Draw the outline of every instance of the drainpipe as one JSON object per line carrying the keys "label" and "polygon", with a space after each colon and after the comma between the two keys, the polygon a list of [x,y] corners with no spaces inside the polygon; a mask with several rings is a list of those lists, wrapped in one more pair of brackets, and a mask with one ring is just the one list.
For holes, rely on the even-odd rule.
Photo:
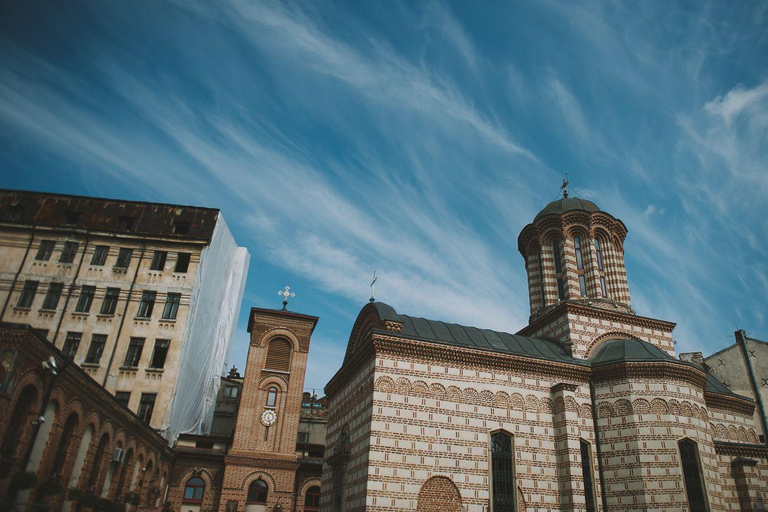
{"label": "drainpipe", "polygon": [[146,239],[144,239],[142,243],[142,248],[130,287],[128,293],[118,329],[115,339],[113,348],[111,352],[109,361],[107,365],[106,370],[102,384],[102,385],[106,390],[107,386],[106,385],[114,359],[118,344],[125,320],[127,311],[137,279],[140,267],[143,260],[146,248]]}
{"label": "drainpipe", "polygon": [[85,243],[75,275],[69,287],[69,290],[65,299],[64,305],[54,335],[51,339],[51,342],[55,345],[62,323],[66,313],[67,309],[69,303],[82,267],[83,261],[88,248],[90,235],[88,231],[86,231],[85,239]]}
{"label": "drainpipe", "polygon": [[607,499],[603,467],[602,458],[601,442],[600,438],[598,420],[598,414],[596,404],[596,393],[594,384],[593,375],[590,375],[589,383],[590,387],[591,402],[593,418],[593,422],[595,435],[595,442],[598,461],[598,471],[600,479],[601,499],[603,510],[605,512],[609,511],[607,504]]}
{"label": "drainpipe", "polygon": [[768,422],[766,419],[766,412],[751,360],[747,346],[746,336],[744,330],[736,330],[735,336],[741,348],[746,364],[752,389],[759,409],[762,428],[764,435],[764,444],[768,445]]}
{"label": "drainpipe", "polygon": [[5,313],[11,297],[13,291],[20,275],[23,269],[34,239],[35,231],[34,225],[31,230],[30,238],[23,258],[21,263],[15,275],[11,286],[5,301],[0,318],[4,318]]}

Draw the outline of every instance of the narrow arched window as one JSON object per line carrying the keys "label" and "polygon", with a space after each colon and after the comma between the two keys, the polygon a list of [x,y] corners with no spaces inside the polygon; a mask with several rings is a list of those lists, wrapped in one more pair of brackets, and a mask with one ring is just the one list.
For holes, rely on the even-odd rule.
{"label": "narrow arched window", "polygon": [[555,271],[557,276],[558,298],[563,301],[565,298],[564,282],[561,274],[562,272],[561,256],[560,247],[560,241],[556,239],[553,242],[553,256],[555,267]]}
{"label": "narrow arched window", "polygon": [[247,504],[266,504],[268,495],[268,487],[266,483],[261,479],[257,479],[251,483],[248,489],[247,500]]}
{"label": "narrow arched window", "polygon": [[582,254],[582,250],[581,246],[580,237],[576,236],[578,237],[574,237],[575,255],[576,253],[577,270],[583,270],[584,268]]}
{"label": "narrow arched window", "polygon": [[30,413],[37,396],[37,392],[34,386],[27,386],[18,397],[5,434],[0,452],[3,458],[13,458],[19,443],[21,434],[24,427],[29,423],[25,419]]}
{"label": "narrow arched window", "polygon": [[598,268],[600,274],[599,278],[600,282],[602,297],[607,299],[607,290],[605,278],[602,273],[604,269],[601,246],[599,239],[596,237],[594,240],[596,257]]}
{"label": "narrow arched window", "polygon": [[64,426],[53,461],[52,470],[52,474],[57,475],[61,474],[66,458],[73,433],[79,422],[78,414],[72,413],[68,418]]}
{"label": "narrow arched window", "polygon": [[514,512],[516,504],[515,499],[515,489],[512,441],[512,436],[505,432],[497,432],[491,435],[492,475],[492,486],[493,512]]}
{"label": "narrow arched window", "polygon": [[188,480],[185,489],[182,503],[187,504],[200,504],[202,503],[205,490],[205,483],[200,477],[193,477]]}
{"label": "narrow arched window", "polygon": [[689,439],[684,439],[679,442],[679,447],[682,465],[686,491],[690,511],[709,511],[704,485],[702,477],[697,444],[693,441]]}
{"label": "narrow arched window", "polygon": [[109,434],[105,433],[101,438],[97,447],[96,453],[93,460],[87,483],[87,486],[90,488],[96,485],[100,472],[100,468],[105,451],[109,442]]}
{"label": "narrow arched window", "polygon": [[121,496],[124,487],[126,483],[126,479],[128,478],[128,474],[127,470],[131,465],[133,461],[133,449],[128,449],[123,461],[115,494],[117,496]]}
{"label": "narrow arched window", "polygon": [[319,486],[313,486],[308,489],[305,495],[304,512],[318,512],[320,505],[320,495],[321,495]]}
{"label": "narrow arched window", "polygon": [[268,389],[267,396],[266,406],[269,407],[276,407],[278,389],[273,386]]}
{"label": "narrow arched window", "polygon": [[286,339],[275,339],[269,343],[265,367],[265,369],[286,372],[288,372],[290,367],[291,351],[291,345]]}
{"label": "narrow arched window", "polygon": [[584,440],[580,440],[581,450],[582,473],[585,493],[585,502],[587,512],[595,512],[594,486],[593,483],[593,474],[591,466],[591,448],[589,443]]}

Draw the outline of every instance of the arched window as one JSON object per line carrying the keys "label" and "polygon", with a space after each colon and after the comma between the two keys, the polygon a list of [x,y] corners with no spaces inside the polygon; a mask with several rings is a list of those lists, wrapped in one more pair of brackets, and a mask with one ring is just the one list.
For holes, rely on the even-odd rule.
{"label": "arched window", "polygon": [[275,339],[269,343],[265,367],[265,369],[288,372],[290,367],[291,351],[291,345],[286,339]]}
{"label": "arched window", "polygon": [[600,242],[597,236],[594,240],[596,256],[597,263],[600,274],[600,281],[602,297],[607,299],[607,290],[605,278],[603,274],[604,267],[603,263],[602,252]]}
{"label": "arched window", "polygon": [[561,254],[560,249],[560,241],[554,238],[553,243],[553,256],[555,267],[555,271],[557,278],[558,296],[559,300],[564,300],[565,298],[564,284],[562,274]]}
{"label": "arched window", "polygon": [[515,499],[515,487],[513,461],[512,436],[505,432],[497,432],[491,435],[492,475],[492,483],[493,487],[492,491],[493,509],[494,512],[514,512],[516,504]]}
{"label": "arched window", "polygon": [[29,414],[37,396],[36,387],[29,385],[20,394],[17,400],[6,431],[0,451],[0,455],[4,458],[12,459],[19,444],[21,434],[23,429],[28,423],[25,419]]}
{"label": "arched window", "polygon": [[185,489],[182,503],[187,504],[200,504],[202,503],[205,490],[205,483],[200,477],[193,477],[188,480]]}
{"label": "arched window", "polygon": [[313,486],[308,489],[305,495],[304,512],[315,512],[319,511],[321,490],[319,486]]}
{"label": "arched window", "polygon": [[100,472],[100,468],[105,451],[110,440],[109,438],[109,434],[105,433],[101,438],[97,447],[97,448],[90,471],[87,483],[87,487],[93,487],[96,485]]}
{"label": "arched window", "polygon": [[269,407],[276,407],[278,389],[273,386],[268,389],[267,396],[266,406]]}
{"label": "arched window", "polygon": [[586,282],[585,280],[584,267],[580,237],[576,236],[574,239],[574,244],[576,257],[578,278],[580,290],[580,294],[583,298],[587,296]]}
{"label": "arched window", "polygon": [[689,439],[684,439],[679,442],[679,447],[682,465],[686,491],[690,511],[709,511],[704,485],[701,473],[697,444],[693,441]]}
{"label": "arched window", "polygon": [[582,473],[585,491],[586,511],[589,512],[595,512],[595,507],[593,479],[593,473],[591,467],[591,448],[589,443],[584,440],[580,440],[581,450]]}
{"label": "arched window", "polygon": [[122,496],[122,491],[125,486],[128,475],[128,469],[131,465],[133,461],[133,450],[132,448],[127,451],[123,461],[117,488],[115,494],[117,496]]}
{"label": "arched window", "polygon": [[247,501],[248,504],[267,504],[268,489],[267,485],[262,479],[257,479],[251,483],[248,490]]}
{"label": "arched window", "polygon": [[57,476],[61,474],[67,455],[73,433],[79,422],[79,418],[77,413],[72,413],[67,419],[62,432],[54,458],[52,469],[52,474]]}

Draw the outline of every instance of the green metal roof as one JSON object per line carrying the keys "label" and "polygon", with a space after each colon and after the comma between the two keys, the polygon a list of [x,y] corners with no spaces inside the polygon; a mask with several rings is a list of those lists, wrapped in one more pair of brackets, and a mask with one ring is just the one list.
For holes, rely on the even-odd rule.
{"label": "green metal roof", "polygon": [[552,214],[561,214],[568,211],[575,210],[583,210],[589,212],[595,212],[600,211],[596,204],[588,200],[574,197],[568,197],[559,199],[548,204],[535,216],[534,221],[544,216]]}

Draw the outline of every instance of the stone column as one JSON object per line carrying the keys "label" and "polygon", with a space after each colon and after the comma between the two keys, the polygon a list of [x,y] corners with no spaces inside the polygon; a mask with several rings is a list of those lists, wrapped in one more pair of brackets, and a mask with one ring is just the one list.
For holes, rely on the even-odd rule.
{"label": "stone column", "polygon": [[560,506],[562,510],[586,511],[586,505],[581,468],[581,453],[579,419],[573,395],[577,388],[576,384],[559,383],[551,388],[553,403],[553,423],[556,448],[558,483],[560,494]]}

